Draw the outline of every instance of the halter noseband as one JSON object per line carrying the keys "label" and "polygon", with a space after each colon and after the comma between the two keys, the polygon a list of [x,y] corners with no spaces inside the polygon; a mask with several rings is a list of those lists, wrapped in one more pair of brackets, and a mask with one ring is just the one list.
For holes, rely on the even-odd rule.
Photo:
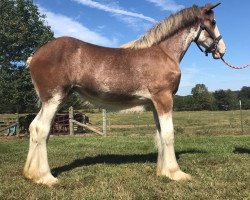
{"label": "halter noseband", "polygon": [[[205,53],[206,56],[208,56],[208,53],[215,52],[216,52],[219,41],[223,38],[222,37],[221,35],[217,37],[214,34],[203,22],[201,22],[199,31],[195,39],[194,40],[194,41],[200,50]],[[206,30],[209,35],[213,40],[212,44],[204,50],[202,48],[198,43],[198,38],[199,40],[200,35],[203,30]]]}

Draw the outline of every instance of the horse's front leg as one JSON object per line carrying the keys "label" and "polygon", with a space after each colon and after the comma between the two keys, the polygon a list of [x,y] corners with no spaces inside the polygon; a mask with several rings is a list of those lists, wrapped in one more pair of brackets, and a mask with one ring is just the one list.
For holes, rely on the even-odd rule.
{"label": "horse's front leg", "polygon": [[168,177],[173,180],[182,180],[191,179],[191,176],[181,171],[178,165],[175,154],[174,145],[174,132],[172,116],[172,111],[173,103],[172,94],[164,91],[159,94],[153,96],[153,102],[155,107],[154,116],[157,129],[156,138],[156,142],[158,149],[157,173],[158,176],[163,175]]}

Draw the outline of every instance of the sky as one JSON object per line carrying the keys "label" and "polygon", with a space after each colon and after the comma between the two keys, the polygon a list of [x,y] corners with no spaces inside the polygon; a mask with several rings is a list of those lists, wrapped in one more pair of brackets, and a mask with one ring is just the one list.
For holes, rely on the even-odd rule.
{"label": "sky", "polygon": [[[54,33],[55,37],[64,36],[70,36],[95,44],[110,47],[118,47],[127,42],[137,39],[145,33],[158,22],[181,9],[194,5],[203,6],[208,3],[218,3],[217,1],[191,0],[188,1],[184,0],[52,0],[34,0],[33,2],[38,6],[40,13],[46,15],[46,22],[51,28]],[[193,42],[180,64],[182,75],[179,89],[176,95],[189,95],[192,89],[196,84],[201,83],[205,84],[209,91],[215,91],[221,89],[239,90],[244,86],[250,86],[250,67],[242,70],[238,70],[232,69],[223,64],[221,60],[214,60],[210,54],[207,58]],[[221,5],[215,9],[215,18],[220,32],[223,37],[227,50],[224,59],[235,65],[242,65],[250,62],[250,28],[249,15],[250,1],[245,0],[241,1],[235,0],[221,0]]]}

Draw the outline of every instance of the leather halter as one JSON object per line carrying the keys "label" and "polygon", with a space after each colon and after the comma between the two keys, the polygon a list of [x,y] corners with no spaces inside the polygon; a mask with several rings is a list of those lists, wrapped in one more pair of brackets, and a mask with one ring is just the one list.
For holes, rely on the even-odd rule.
{"label": "leather halter", "polygon": [[[205,53],[206,56],[208,56],[208,53],[216,52],[219,41],[223,38],[222,37],[221,35],[217,37],[214,34],[203,22],[201,22],[199,31],[195,39],[194,40],[194,41],[200,50]],[[209,35],[213,40],[212,44],[204,50],[202,48],[198,43],[198,38],[199,40],[200,35],[203,30],[206,30]]]}

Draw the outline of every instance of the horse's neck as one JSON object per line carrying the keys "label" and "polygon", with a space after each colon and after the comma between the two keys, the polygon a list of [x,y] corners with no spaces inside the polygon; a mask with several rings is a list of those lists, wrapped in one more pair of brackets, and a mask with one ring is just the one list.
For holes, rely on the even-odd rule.
{"label": "horse's neck", "polygon": [[186,29],[184,29],[182,30],[170,37],[160,43],[159,46],[169,55],[178,62],[180,62],[188,49],[191,43],[194,39],[196,37],[197,31],[194,27],[190,27]]}

